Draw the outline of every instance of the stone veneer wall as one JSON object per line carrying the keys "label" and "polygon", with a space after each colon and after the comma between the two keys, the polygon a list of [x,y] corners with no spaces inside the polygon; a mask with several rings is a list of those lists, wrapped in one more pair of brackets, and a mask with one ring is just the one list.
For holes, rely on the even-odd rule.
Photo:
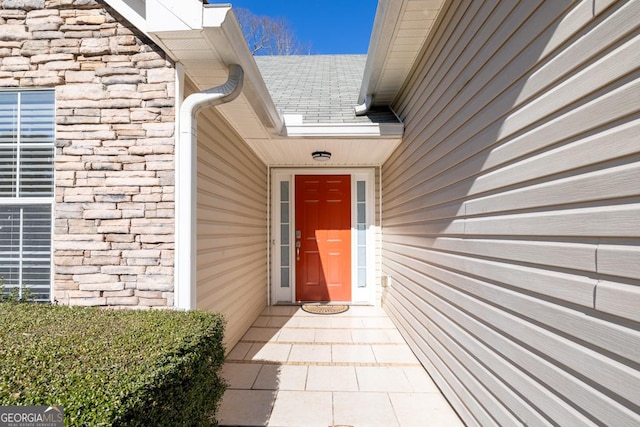
{"label": "stone veneer wall", "polygon": [[174,66],[153,43],[135,32],[104,3],[92,0],[4,0],[0,6],[0,86],[7,88],[55,87],[57,131],[55,167],[54,284],[55,299],[63,304],[116,306],[173,306],[174,230],[174,111],[175,76]]}

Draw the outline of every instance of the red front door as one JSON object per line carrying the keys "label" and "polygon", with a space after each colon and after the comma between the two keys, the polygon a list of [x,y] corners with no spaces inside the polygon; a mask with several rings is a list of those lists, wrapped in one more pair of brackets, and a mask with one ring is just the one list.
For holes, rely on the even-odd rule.
{"label": "red front door", "polygon": [[296,176],[295,189],[296,198],[295,210],[296,280],[296,301],[351,301],[351,184],[349,175],[304,175]]}

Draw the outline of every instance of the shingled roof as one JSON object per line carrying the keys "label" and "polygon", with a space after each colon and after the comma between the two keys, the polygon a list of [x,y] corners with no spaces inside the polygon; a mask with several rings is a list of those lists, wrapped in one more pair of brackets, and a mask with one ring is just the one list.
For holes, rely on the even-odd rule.
{"label": "shingled roof", "polygon": [[354,107],[357,103],[366,61],[366,55],[294,55],[292,56],[256,56],[255,60],[276,106],[284,114],[297,114],[303,116],[303,123],[399,123],[398,119],[389,108],[372,109],[366,116],[355,116]]}

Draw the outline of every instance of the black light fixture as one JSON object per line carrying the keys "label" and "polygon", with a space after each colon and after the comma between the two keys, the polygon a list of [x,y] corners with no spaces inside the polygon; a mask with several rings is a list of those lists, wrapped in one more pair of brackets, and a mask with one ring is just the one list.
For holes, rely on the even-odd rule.
{"label": "black light fixture", "polygon": [[316,161],[326,161],[330,160],[331,156],[331,153],[327,151],[315,151],[313,152],[312,153],[312,158]]}

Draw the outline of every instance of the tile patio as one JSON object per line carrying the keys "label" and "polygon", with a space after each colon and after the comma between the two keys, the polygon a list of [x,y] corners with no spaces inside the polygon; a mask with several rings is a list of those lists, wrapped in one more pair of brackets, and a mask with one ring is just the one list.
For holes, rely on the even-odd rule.
{"label": "tile patio", "polygon": [[454,427],[463,425],[444,397],[415,357],[383,310],[379,308],[354,306],[344,313],[333,315],[316,315],[307,313],[296,306],[278,306],[267,308],[228,355],[223,373],[229,383],[218,416],[221,426],[293,426],[308,427],[349,426],[360,427],[389,426],[431,426]]}

